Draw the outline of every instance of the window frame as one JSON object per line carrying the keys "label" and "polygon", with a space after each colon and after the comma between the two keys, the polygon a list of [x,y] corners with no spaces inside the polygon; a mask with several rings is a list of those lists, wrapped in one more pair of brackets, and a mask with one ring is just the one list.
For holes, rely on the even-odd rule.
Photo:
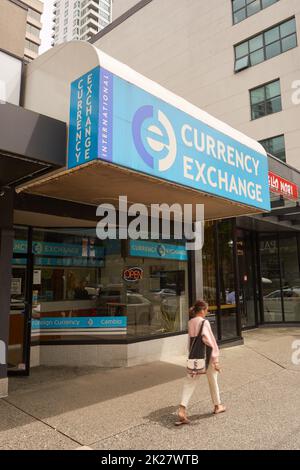
{"label": "window frame", "polygon": [[[285,139],[285,135],[283,132],[282,134],[276,135],[269,138],[261,139],[259,142],[265,149],[267,153],[268,153],[273,156],[279,160],[283,162],[286,162],[286,152]],[[273,140],[274,139],[279,138],[281,137],[283,138],[284,148],[284,160],[283,160],[277,156],[272,153],[264,147],[263,142],[269,141],[269,142]]]}
{"label": "window frame", "polygon": [[[282,54],[291,50],[298,47],[297,24],[296,17],[294,16],[280,22],[276,24],[269,28],[234,45],[234,72],[238,73],[247,68],[254,67],[254,66],[267,61]],[[294,32],[284,36],[281,35],[281,26],[290,21],[294,19],[296,27]],[[266,54],[266,48],[278,42],[280,43],[280,53],[268,58]],[[267,44],[266,45],[266,41],[265,34],[275,28],[279,28],[279,38]],[[283,40],[291,37],[295,35],[296,39],[296,42],[295,46],[284,51],[282,45]],[[255,64],[251,65],[251,55],[256,52],[263,50],[264,60]],[[262,35],[262,47],[261,47],[250,52],[250,41]],[[236,52],[237,48],[243,44],[247,44],[248,53],[242,56],[237,58]],[[248,56],[247,66],[240,69],[236,69],[237,61],[244,59],[246,59]]]}
{"label": "window frame", "polygon": [[[274,0],[276,1],[272,4],[265,7],[263,7],[263,0],[259,0],[260,4],[260,8],[257,12],[250,15],[247,14],[247,7],[256,1],[257,0],[252,0],[248,5],[246,2],[245,6],[238,8],[240,9],[234,10],[234,0],[231,0],[232,21],[232,23],[233,27],[234,26],[241,23],[242,22],[264,10],[274,5],[280,1],[278,0]],[[235,22],[235,15],[238,11],[239,12],[243,10],[245,10],[245,14],[246,14],[245,18],[239,21]]]}
{"label": "window frame", "polygon": [[[250,103],[250,107],[251,121],[255,121],[262,118],[282,111],[282,100],[281,87],[280,78],[277,78],[277,79],[270,81],[249,90]],[[277,98],[280,97],[281,101],[281,110],[270,113],[267,113],[262,116],[261,116],[254,118],[253,115],[253,106],[256,106],[263,103],[266,111],[267,107],[267,103]],[[279,83],[280,93],[279,95],[276,95],[271,98],[267,98],[266,92],[267,86],[277,82]],[[252,102],[252,97],[251,93],[259,89],[263,89],[264,91],[264,100],[254,104]]]}

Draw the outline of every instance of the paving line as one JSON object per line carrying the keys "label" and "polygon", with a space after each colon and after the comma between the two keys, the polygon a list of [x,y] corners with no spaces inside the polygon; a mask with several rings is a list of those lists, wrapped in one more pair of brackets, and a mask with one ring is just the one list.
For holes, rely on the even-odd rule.
{"label": "paving line", "polygon": [[287,367],[285,367],[282,365],[278,363],[274,360],[270,358],[264,354],[251,347],[247,345],[245,345],[245,347],[252,351],[253,351],[259,355],[265,358],[271,362],[275,364],[281,368],[285,370],[288,370]]}
{"label": "paving line", "polygon": [[63,432],[51,425],[52,424],[47,423],[41,419],[36,417],[28,412],[19,407],[13,403],[10,402],[7,398],[3,398],[3,402],[4,401],[11,406],[20,411],[29,417],[41,423],[58,433],[77,444],[80,446],[82,446],[84,445],[80,442],[69,436]]}

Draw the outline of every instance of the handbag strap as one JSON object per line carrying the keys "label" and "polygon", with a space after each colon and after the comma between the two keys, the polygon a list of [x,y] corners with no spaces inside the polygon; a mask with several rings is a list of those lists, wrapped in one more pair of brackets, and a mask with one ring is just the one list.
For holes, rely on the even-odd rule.
{"label": "handbag strap", "polygon": [[199,331],[198,335],[194,338],[193,343],[190,349],[189,354],[190,355],[193,349],[195,343],[197,339],[197,338],[202,336],[202,332],[203,330],[204,324],[206,320],[203,320],[203,321],[199,330]]}

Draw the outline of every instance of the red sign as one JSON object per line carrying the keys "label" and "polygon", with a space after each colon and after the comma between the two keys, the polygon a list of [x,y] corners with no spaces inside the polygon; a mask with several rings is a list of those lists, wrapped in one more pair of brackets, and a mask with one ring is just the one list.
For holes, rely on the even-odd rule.
{"label": "red sign", "polygon": [[274,192],[281,195],[286,198],[291,199],[298,199],[298,188],[296,184],[281,177],[272,172],[269,172],[269,185],[270,191]]}
{"label": "red sign", "polygon": [[137,281],[142,279],[143,277],[143,269],[138,267],[130,267],[132,268],[127,268],[123,270],[123,275],[122,273],[123,280],[128,281]]}

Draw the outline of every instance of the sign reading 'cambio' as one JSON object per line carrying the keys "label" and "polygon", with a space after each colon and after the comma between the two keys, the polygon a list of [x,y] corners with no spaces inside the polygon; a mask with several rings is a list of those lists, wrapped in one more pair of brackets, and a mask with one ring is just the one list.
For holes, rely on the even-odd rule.
{"label": "sign reading 'cambio'", "polygon": [[97,67],[71,84],[70,126],[68,160],[68,169],[98,159],[103,160],[172,182],[264,210],[270,210],[270,201],[268,187],[268,164],[267,157],[263,150],[257,151],[258,146],[252,148],[163,100],[102,68]]}

